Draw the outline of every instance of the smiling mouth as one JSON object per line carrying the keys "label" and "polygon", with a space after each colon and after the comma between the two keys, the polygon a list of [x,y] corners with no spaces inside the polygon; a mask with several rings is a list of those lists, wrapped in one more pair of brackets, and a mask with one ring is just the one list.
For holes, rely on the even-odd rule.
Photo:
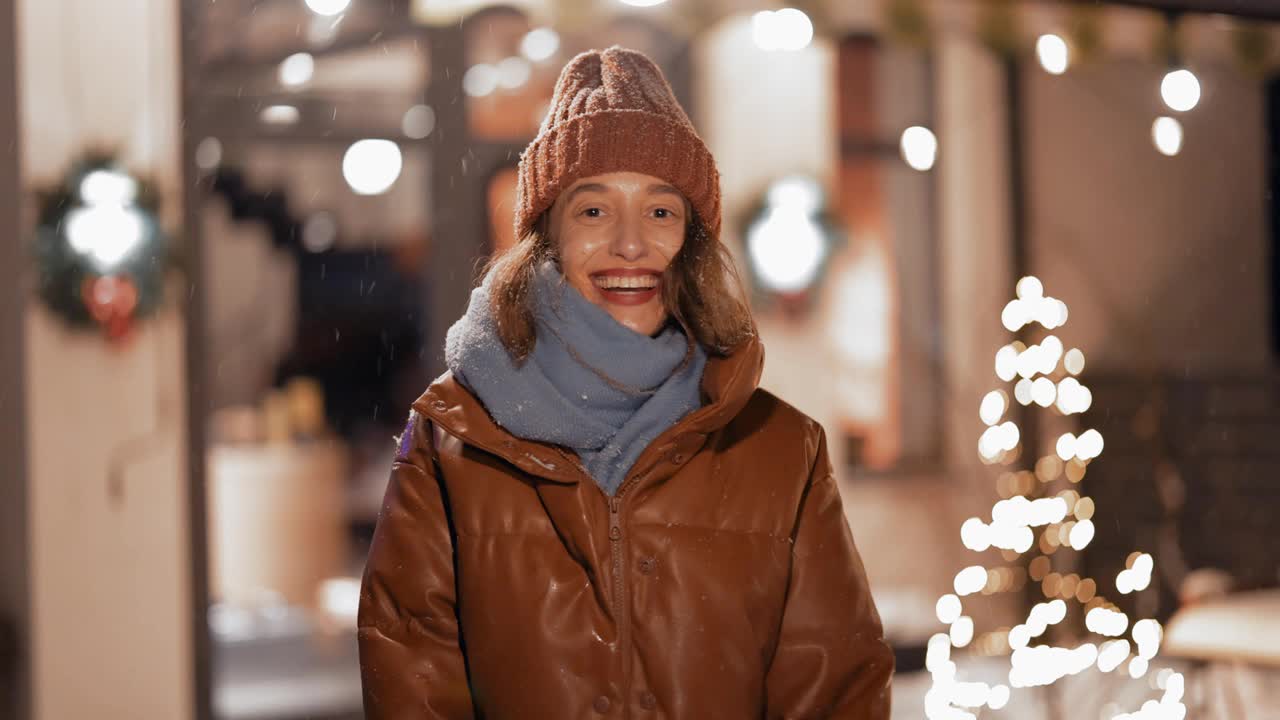
{"label": "smiling mouth", "polygon": [[641,292],[651,290],[657,287],[659,279],[654,275],[631,276],[614,276],[606,275],[593,278],[593,282],[598,289],[614,292]]}

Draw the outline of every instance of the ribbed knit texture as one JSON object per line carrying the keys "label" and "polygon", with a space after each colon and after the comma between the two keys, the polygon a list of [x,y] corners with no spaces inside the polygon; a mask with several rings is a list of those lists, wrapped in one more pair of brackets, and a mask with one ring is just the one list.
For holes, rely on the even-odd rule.
{"label": "ribbed knit texture", "polygon": [[477,396],[496,423],[517,437],[561,445],[575,450],[592,478],[609,496],[615,493],[641,452],[664,430],[701,405],[700,384],[707,357],[698,342],[691,343],[673,322],[653,337],[632,331],[583,296],[565,280],[552,260],[537,268],[532,297],[536,330],[535,350],[518,368],[498,336],[489,301],[489,276],[472,292],[467,312],[447,332],[445,357],[454,377]]}
{"label": "ribbed knit texture", "polygon": [[566,64],[557,81],[549,110],[537,135],[522,154],[519,162],[515,216],[516,238],[521,237],[533,227],[539,215],[553,204],[557,196],[578,179],[618,171],[638,172],[661,178],[677,188],[690,202],[713,239],[718,239],[721,225],[721,203],[718,171],[713,157],[680,105],[661,70],[645,54],[615,45],[602,51],[592,50],[578,54]]}

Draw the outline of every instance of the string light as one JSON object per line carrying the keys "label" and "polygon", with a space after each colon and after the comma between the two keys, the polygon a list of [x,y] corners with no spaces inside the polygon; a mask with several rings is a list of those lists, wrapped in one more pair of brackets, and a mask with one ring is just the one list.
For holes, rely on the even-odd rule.
{"label": "string light", "polygon": [[[925,697],[925,715],[931,720],[976,719],[979,708],[999,709],[1008,705],[1012,689],[1047,685],[1092,668],[1110,673],[1128,662],[1126,671],[1134,679],[1146,676],[1163,635],[1156,620],[1140,619],[1132,624],[1131,639],[1124,637],[1131,618],[1099,596],[1095,579],[1053,571],[1051,556],[1062,547],[1079,551],[1090,545],[1096,533],[1094,500],[1069,487],[1049,497],[1027,498],[1038,483],[1051,483],[1064,475],[1070,483],[1080,483],[1090,462],[1102,455],[1105,440],[1099,431],[1090,427],[1079,434],[1064,432],[1055,440],[1054,453],[1036,460],[1033,471],[1001,472],[996,485],[1001,499],[992,505],[990,523],[977,516],[966,519],[959,530],[963,545],[976,553],[996,548],[1011,561],[1038,545],[1040,552],[1026,568],[970,566],[958,571],[953,581],[954,592],[940,597],[934,610],[948,631],[930,637],[925,660],[933,682]],[[1015,383],[1012,399],[1024,406],[1034,405],[1069,415],[1086,412],[1092,404],[1092,393],[1077,377],[1084,369],[1084,354],[1077,348],[1066,350],[1057,336],[1049,335],[1030,348],[1019,342],[1006,343],[995,353],[994,372],[1002,381]],[[976,634],[972,618],[964,613],[964,598],[978,593],[989,595],[1023,585],[1028,579],[1039,583],[1046,600],[1032,607],[1025,621],[1008,629]],[[1050,331],[1065,324],[1069,314],[1065,303],[1044,293],[1043,283],[1032,275],[1018,280],[1015,299],[1004,307],[1000,320],[1011,333],[1035,322]],[[1011,401],[1003,388],[984,394],[977,415],[986,428],[978,439],[978,452],[985,463],[1002,463],[1014,456],[1022,434],[1016,422],[1005,418]],[[1117,707],[1106,715],[1114,720],[1182,720],[1187,710],[1181,701],[1184,681],[1180,674],[1167,669],[1154,680],[1165,693],[1128,715]],[[1008,684],[993,685],[962,681],[951,655],[952,648],[970,647],[975,655],[1009,654]],[[1065,621],[1069,600],[1084,605],[1085,629],[1103,638],[1102,643],[1084,642],[1071,648],[1039,643],[1049,628]],[[1117,590],[1123,594],[1142,590],[1150,585],[1154,562],[1148,553],[1134,552],[1116,579]],[[1037,544],[1033,528],[1042,528]]]}

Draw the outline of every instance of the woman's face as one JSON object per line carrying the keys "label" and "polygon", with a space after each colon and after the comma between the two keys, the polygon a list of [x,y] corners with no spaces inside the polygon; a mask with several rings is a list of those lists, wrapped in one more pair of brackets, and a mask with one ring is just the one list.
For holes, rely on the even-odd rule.
{"label": "woman's face", "polygon": [[637,172],[615,172],[579,179],[560,194],[550,210],[550,234],[559,251],[561,269],[567,280],[588,300],[608,311],[615,320],[641,334],[654,335],[667,321],[662,285],[664,272],[683,245],[689,206],[678,190],[659,178]]}

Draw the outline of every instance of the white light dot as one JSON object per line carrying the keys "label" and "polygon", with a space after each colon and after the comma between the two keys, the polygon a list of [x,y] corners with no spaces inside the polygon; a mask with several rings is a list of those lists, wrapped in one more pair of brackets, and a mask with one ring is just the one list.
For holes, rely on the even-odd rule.
{"label": "white light dot", "polygon": [[1034,381],[1032,389],[1032,398],[1036,404],[1046,408],[1053,404],[1056,397],[1056,387],[1052,381],[1044,377],[1040,377]]}
{"label": "white light dot", "polygon": [[1082,550],[1090,543],[1094,536],[1095,532],[1095,526],[1091,520],[1085,519],[1074,524],[1070,532],[1069,543],[1074,550]]}
{"label": "white light dot", "polygon": [[141,244],[146,234],[144,219],[135,206],[106,203],[71,209],[64,222],[64,231],[68,241],[74,250],[91,258],[99,269],[107,274]]}
{"label": "white light dot", "polygon": [[308,53],[297,53],[290,56],[280,63],[278,70],[278,77],[281,84],[291,87],[300,86],[310,81],[313,76],[315,63],[313,56]]}
{"label": "white light dot", "polygon": [[[990,528],[978,518],[972,516],[962,524],[961,531],[962,543],[968,548],[976,552],[983,552],[991,546],[991,537]],[[950,622],[948,619],[941,622]]]}
{"label": "white light dot", "polygon": [[362,195],[376,195],[387,191],[397,180],[402,168],[402,157],[398,145],[390,140],[380,139],[363,139],[352,144],[345,153],[342,166],[343,175],[351,189],[356,193]]}
{"label": "white light dot", "polygon": [[88,172],[81,180],[79,186],[79,196],[86,205],[95,206],[103,205],[118,206],[128,205],[135,201],[138,188],[137,181],[127,174],[116,170],[99,169]]}
{"label": "white light dot", "polygon": [[351,0],[306,0],[306,6],[316,14],[324,16],[332,16],[344,12],[349,6]]}
{"label": "white light dot", "polygon": [[934,133],[927,128],[920,126],[912,126],[903,131],[900,142],[900,152],[905,162],[914,169],[923,172],[932,169],[935,163],[938,150],[938,142]]}
{"label": "white light dot", "polygon": [[787,206],[781,208],[769,208],[762,219],[752,225],[746,234],[746,246],[754,267],[767,287],[779,292],[798,292],[809,286],[817,275],[827,250],[827,241],[822,230],[811,215]]}
{"label": "white light dot", "polygon": [[1085,358],[1083,352],[1076,347],[1066,353],[1064,364],[1067,371],[1073,375],[1078,375],[1084,370],[1085,364]]}
{"label": "white light dot", "polygon": [[422,139],[431,134],[435,124],[435,114],[433,109],[426,105],[415,105],[407,110],[402,119],[402,130],[406,137],[413,139]]}
{"label": "white light dot", "polygon": [[1017,364],[1018,352],[1016,348],[1011,345],[1006,345],[997,352],[995,360],[995,371],[997,376],[1004,381],[1010,381],[1017,375]]}
{"label": "white light dot", "polygon": [[947,624],[953,623],[960,617],[962,610],[961,602],[957,596],[953,594],[947,594],[940,597],[936,604],[936,614],[940,622]]}
{"label": "white light dot", "polygon": [[1069,67],[1069,47],[1063,38],[1054,34],[1044,34],[1037,40],[1036,51],[1040,64],[1048,72],[1055,75],[1062,75]]}
{"label": "white light dot", "polygon": [[296,124],[300,119],[300,113],[297,107],[291,105],[281,104],[266,106],[260,113],[260,118],[263,123],[273,125],[289,125]]}
{"label": "white light dot", "polygon": [[1025,276],[1018,281],[1016,285],[1016,294],[1019,299],[1027,300],[1043,298],[1043,284],[1036,276]]}
{"label": "white light dot", "polygon": [[332,213],[325,211],[313,213],[305,222],[302,231],[302,244],[309,251],[315,253],[323,252],[333,246],[337,238],[338,228],[336,219]]}
{"label": "white light dot", "polygon": [[1167,156],[1176,156],[1181,150],[1184,136],[1181,124],[1174,118],[1163,116],[1156,119],[1153,125],[1152,132],[1153,141],[1158,151]]}
{"label": "white light dot", "polygon": [[1095,429],[1089,429],[1077,438],[1076,449],[1076,453],[1079,458],[1083,460],[1090,460],[1099,456],[1103,450],[1104,446],[1103,436]]}
{"label": "white light dot", "polygon": [[996,389],[988,393],[983,399],[981,403],[979,412],[980,418],[987,426],[998,424],[1006,409],[1007,402],[1004,394]]}
{"label": "white light dot", "polygon": [[531,68],[529,63],[525,58],[517,56],[511,56],[500,61],[497,67],[498,85],[505,89],[517,89],[527,82],[531,74]]}
{"label": "white light dot", "polygon": [[1018,403],[1025,406],[1033,402],[1034,397],[1033,393],[1034,383],[1028,379],[1024,378],[1019,380],[1015,387],[1015,398]]}
{"label": "white light dot", "polygon": [[545,27],[530,30],[523,38],[521,42],[521,53],[531,61],[540,62],[548,59],[556,53],[560,46],[560,37],[553,29]]}
{"label": "white light dot", "polygon": [[1136,679],[1141,677],[1147,672],[1149,665],[1148,660],[1142,657],[1134,657],[1130,662],[1128,670],[1131,677]]}
{"label": "white light dot", "polygon": [[1190,70],[1182,69],[1167,73],[1161,82],[1161,96],[1167,106],[1174,111],[1183,112],[1189,111],[1196,107],[1201,97],[1201,86],[1196,76]]}
{"label": "white light dot", "polygon": [[793,8],[786,8],[776,11],[762,10],[752,16],[752,32],[753,40],[760,49],[768,51],[794,51],[803,49],[809,45],[813,36],[813,26],[808,16],[800,10]]}
{"label": "white light dot", "polygon": [[949,633],[951,642],[953,646],[959,648],[967,646],[972,641],[974,630],[974,624],[972,618],[965,616],[961,616],[952,624]]}
{"label": "white light dot", "polygon": [[1004,707],[1008,702],[1010,698],[1010,688],[1006,685],[1000,684],[992,687],[989,695],[987,705],[994,710],[998,710]]}
{"label": "white light dot", "polygon": [[666,2],[666,0],[619,0],[624,4],[635,7],[652,7]]}
{"label": "white light dot", "polygon": [[221,142],[215,137],[205,137],[197,146],[195,154],[195,163],[200,169],[207,170],[211,170],[219,166],[222,162],[223,150]]}
{"label": "white light dot", "polygon": [[467,70],[463,78],[463,89],[471,97],[483,97],[491,94],[497,89],[499,81],[498,71],[494,66],[484,63],[478,63]]}
{"label": "white light dot", "polygon": [[954,582],[954,588],[958,596],[964,596],[978,592],[986,585],[988,578],[987,569],[981,566],[970,566],[960,571],[956,576]]}
{"label": "white light dot", "polygon": [[1076,456],[1077,437],[1070,433],[1066,433],[1058,438],[1056,445],[1056,451],[1060,459],[1064,461],[1070,460]]}

